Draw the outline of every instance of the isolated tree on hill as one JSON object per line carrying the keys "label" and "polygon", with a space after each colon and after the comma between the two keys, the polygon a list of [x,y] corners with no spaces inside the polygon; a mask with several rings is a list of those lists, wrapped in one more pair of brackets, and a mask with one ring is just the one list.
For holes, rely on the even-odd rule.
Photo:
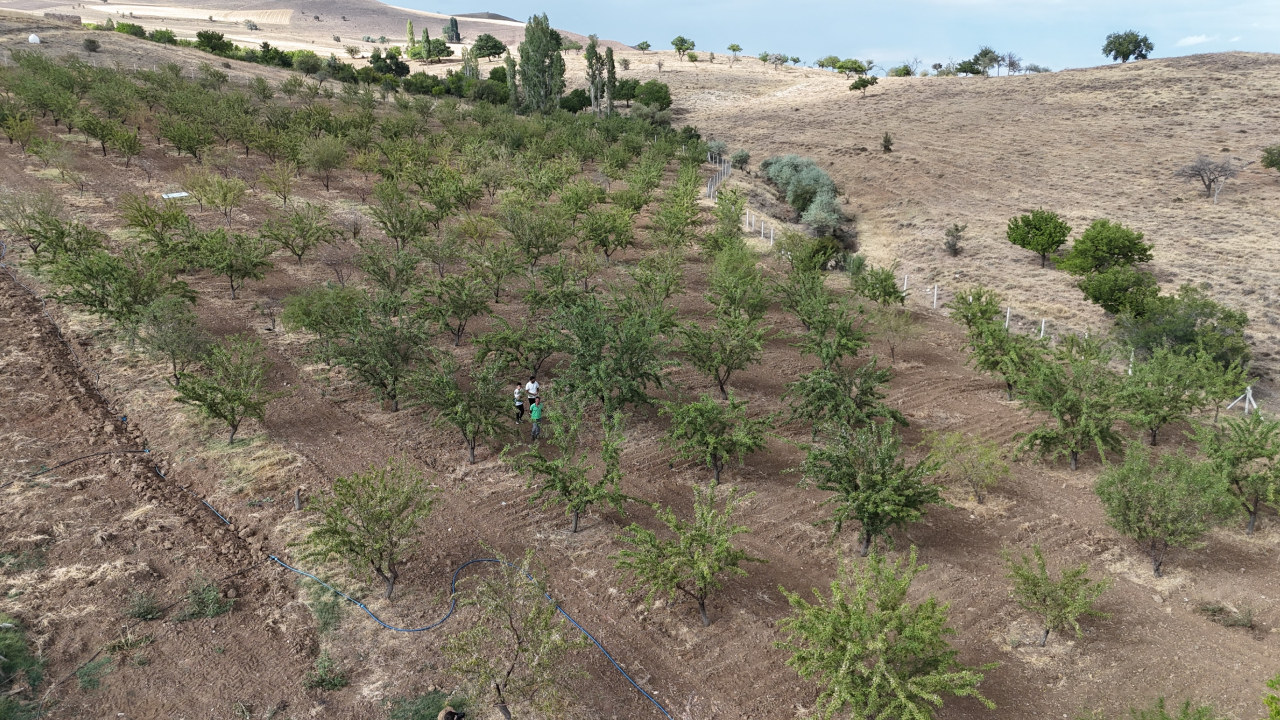
{"label": "isolated tree on hill", "polygon": [[722,576],[746,576],[747,572],[740,567],[745,562],[766,562],[733,545],[734,536],[750,532],[749,528],[732,522],[741,503],[752,499],[754,492],[739,496],[737,488],[730,488],[721,509],[717,509],[717,489],[694,486],[694,510],[692,520],[682,520],[670,507],[657,511],[657,517],[675,537],[663,540],[654,532],[634,523],[617,536],[617,540],[632,547],[612,556],[617,567],[630,573],[636,583],[634,589],[648,589],[646,603],[656,595],[665,595],[672,600],[682,594],[697,603],[704,627],[712,624],[706,609],[706,601],[712,591],[723,586]]}
{"label": "isolated tree on hill", "polygon": [[1192,163],[1180,167],[1175,173],[1175,177],[1188,181],[1201,183],[1206,192],[1206,197],[1212,197],[1216,200],[1217,194],[1226,181],[1236,177],[1244,166],[1236,166],[1230,158],[1220,161],[1215,161],[1207,155],[1200,154]]}
{"label": "isolated tree on hill", "polygon": [[1084,275],[1095,272],[1100,272],[1119,265],[1130,265],[1149,262],[1153,259],[1152,244],[1142,242],[1144,234],[1103,218],[1093,222],[1090,226],[1073,245],[1071,249],[1058,263],[1058,268],[1075,275]]}
{"label": "isolated tree on hill", "polygon": [[1263,149],[1261,164],[1264,168],[1280,171],[1280,145],[1273,145]]}
{"label": "isolated tree on hill", "polygon": [[938,471],[941,463],[931,456],[914,465],[908,465],[902,457],[902,442],[891,423],[878,423],[849,432],[835,432],[825,444],[810,446],[801,468],[805,482],[819,490],[836,493],[821,504],[832,507],[832,516],[816,524],[833,526],[833,539],[842,530],[845,522],[855,520],[860,523],[860,556],[867,556],[873,540],[894,527],[906,526],[923,516],[928,506],[943,503],[939,486],[924,480]]}
{"label": "isolated tree on hill", "polygon": [[484,33],[476,37],[472,46],[471,51],[476,58],[482,59],[491,58],[503,55],[507,50],[507,46],[491,34]]}
{"label": "isolated tree on hill", "polygon": [[989,46],[983,46],[973,58],[973,62],[981,71],[984,76],[988,75],[991,68],[996,67],[1002,57]]}
{"label": "isolated tree on hill", "polygon": [[688,52],[695,49],[696,45],[694,41],[688,39],[683,36],[678,36],[670,42],[680,59],[683,60]]}
{"label": "isolated tree on hill", "polygon": [[460,606],[477,608],[478,618],[472,626],[449,637],[442,648],[451,674],[462,679],[461,692],[480,705],[492,705],[508,720],[512,717],[509,705],[517,702],[526,703],[537,714],[544,717],[563,717],[567,701],[565,688],[578,673],[571,654],[589,642],[563,620],[546,581],[547,572],[535,560],[532,549],[521,559],[509,559],[498,552],[489,550],[496,560],[491,571],[463,579],[459,584]]}
{"label": "isolated tree on hill", "polygon": [[863,99],[866,97],[866,89],[875,85],[878,83],[878,77],[868,75],[864,75],[857,78],[849,87],[849,91],[861,91]]}
{"label": "isolated tree on hill", "polygon": [[671,417],[671,426],[663,442],[675,450],[678,456],[704,462],[713,470],[713,485],[718,483],[726,462],[736,455],[740,464],[746,455],[764,449],[766,435],[772,424],[770,417],[750,419],[746,413],[746,402],[737,402],[731,394],[723,404],[704,395],[698,401],[688,403],[672,402],[664,403],[660,413]]}
{"label": "isolated tree on hill", "polygon": [[505,385],[496,363],[473,368],[463,373],[461,366],[452,356],[444,353],[438,353],[433,367],[425,368],[410,380],[411,395],[436,411],[432,423],[436,427],[451,427],[461,434],[468,449],[468,463],[475,463],[475,451],[477,444],[486,439],[495,437],[509,430],[506,424],[510,409],[504,389]]}
{"label": "isolated tree on hill", "polygon": [[1071,227],[1061,220],[1057,213],[1038,209],[1029,214],[1010,219],[1008,223],[1007,238],[1012,244],[1036,253],[1040,256],[1042,269],[1051,255],[1056,252],[1065,242],[1071,231]]}
{"label": "isolated tree on hill", "polygon": [[1241,419],[1228,419],[1220,429],[1203,424],[1198,428],[1196,435],[1201,451],[1212,460],[1227,479],[1236,498],[1248,516],[1246,534],[1253,535],[1260,506],[1264,502],[1275,503],[1280,500],[1280,467],[1275,463],[1280,454],[1280,421],[1266,419],[1261,413],[1255,411]]}
{"label": "isolated tree on hill", "polygon": [[307,509],[320,515],[310,526],[300,559],[321,562],[340,559],[358,576],[374,575],[386,585],[385,598],[392,597],[402,560],[416,549],[421,525],[433,509],[435,493],[422,473],[404,458],[390,460],[386,467],[371,466],[368,471],[339,478],[334,481],[331,495],[315,495],[310,502]]}
{"label": "isolated tree on hill", "polygon": [[564,76],[565,64],[560,52],[560,34],[551,28],[546,14],[531,16],[525,27],[525,38],[519,47],[519,79],[526,103],[530,110],[547,113],[557,107],[565,86]]}
{"label": "isolated tree on hill", "polygon": [[1080,453],[1093,446],[1105,463],[1105,452],[1120,448],[1122,440],[1113,427],[1119,416],[1114,403],[1120,380],[1107,366],[1111,356],[1110,348],[1098,340],[1067,336],[1055,350],[1052,359],[1033,363],[1026,371],[1018,388],[1021,400],[1029,410],[1048,413],[1053,420],[1028,433],[1021,435],[1020,451],[1034,449],[1043,457],[1050,459],[1064,454],[1070,457],[1072,471],[1076,470]]}
{"label": "isolated tree on hill", "polygon": [[571,517],[570,533],[578,532],[580,517],[594,505],[607,505],[622,513],[624,502],[630,499],[619,491],[618,484],[622,476],[620,461],[623,438],[623,415],[618,411],[603,420],[604,437],[601,444],[602,470],[598,477],[592,478],[595,468],[589,461],[587,444],[583,439],[584,406],[566,397],[563,402],[557,402],[547,413],[542,423],[545,442],[555,450],[549,453],[542,444],[532,444],[526,451],[511,458],[512,467],[526,476],[535,492],[530,498],[530,502],[542,501],[544,506],[565,505],[565,514]]}
{"label": "isolated tree on hill", "polygon": [[644,53],[653,46],[647,41],[643,41],[634,46],[634,47],[639,50],[644,54]]}
{"label": "isolated tree on hill", "polygon": [[820,688],[814,713],[827,720],[843,712],[854,718],[894,718],[932,720],[935,710],[943,704],[942,696],[972,697],[990,709],[996,706],[980,694],[977,687],[994,664],[973,669],[960,663],[946,639],[957,632],[946,625],[948,606],[931,597],[914,606],[906,600],[913,578],[928,567],[918,564],[914,546],[909,556],[892,563],[877,554],[864,562],[840,561],[837,579],[831,583],[829,600],[815,589],[813,605],[799,594],[779,588],[791,606],[791,614],[777,623],[788,638],[774,645],[792,655],[785,663],[804,678],[817,682]]}
{"label": "isolated tree on hill", "polygon": [[736,43],[731,43],[727,48],[732,54],[732,58],[731,62],[736,61],[740,52],[742,52],[742,47]]}
{"label": "isolated tree on hill", "polygon": [[1146,35],[1140,35],[1135,31],[1129,31],[1109,34],[1102,49],[1102,53],[1114,60],[1119,60],[1123,63],[1127,63],[1129,59],[1146,60],[1154,50],[1154,45]]}
{"label": "isolated tree on hill", "polygon": [[1078,620],[1084,616],[1105,617],[1104,613],[1096,611],[1093,606],[1099,596],[1112,586],[1110,577],[1097,582],[1088,577],[1088,563],[1064,570],[1056,581],[1049,572],[1038,543],[1032,547],[1033,557],[1021,554],[1015,559],[1008,551],[1004,551],[1004,559],[1009,570],[1008,578],[1013,581],[1013,596],[1020,606],[1042,618],[1043,630],[1039,645],[1044,648],[1051,631],[1074,630],[1077,638],[1084,637]]}
{"label": "isolated tree on hill", "polygon": [[1134,539],[1151,560],[1154,576],[1161,577],[1164,560],[1171,547],[1196,548],[1206,533],[1233,513],[1236,507],[1226,478],[1211,461],[1197,463],[1179,452],[1155,459],[1147,448],[1134,443],[1128,447],[1123,465],[1113,466],[1102,474],[1094,486],[1111,526],[1121,533]]}
{"label": "isolated tree on hill", "polygon": [[1221,370],[1207,353],[1201,352],[1194,355],[1182,354],[1168,348],[1157,348],[1149,359],[1136,359],[1122,377],[1116,401],[1126,411],[1124,417],[1131,426],[1149,432],[1151,446],[1157,444],[1159,430],[1166,425],[1184,420],[1193,412],[1210,404],[1206,394],[1207,381]]}
{"label": "isolated tree on hill", "polygon": [[228,442],[232,443],[238,430],[244,419],[254,419],[265,423],[265,410],[268,402],[285,394],[268,392],[265,388],[267,374],[273,364],[265,358],[261,341],[234,334],[213,346],[201,361],[204,372],[179,372],[177,388],[179,394],[175,401],[195,406],[203,416],[226,423],[230,431]]}

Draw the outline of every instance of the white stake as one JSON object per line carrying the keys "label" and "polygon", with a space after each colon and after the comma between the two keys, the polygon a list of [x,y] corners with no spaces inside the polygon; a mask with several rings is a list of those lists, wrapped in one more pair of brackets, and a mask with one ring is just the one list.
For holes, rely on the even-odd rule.
{"label": "white stake", "polygon": [[1042,322],[1039,337],[1043,339],[1044,335],[1046,320],[1042,319]]}
{"label": "white stake", "polygon": [[936,283],[933,289],[933,299],[932,308],[937,310],[938,291],[939,287]]}
{"label": "white stake", "polygon": [[770,245],[772,248],[774,239],[773,236],[773,227],[770,227],[769,235],[770,241]]}
{"label": "white stake", "polygon": [[903,293],[907,290],[908,284],[908,274],[904,273],[904,279],[902,289]]}
{"label": "white stake", "polygon": [[[1011,307],[1007,307],[1006,315],[1006,319],[1004,323],[1004,328],[1007,329],[1009,325],[1011,313]],[[972,297],[970,299],[972,302]]]}

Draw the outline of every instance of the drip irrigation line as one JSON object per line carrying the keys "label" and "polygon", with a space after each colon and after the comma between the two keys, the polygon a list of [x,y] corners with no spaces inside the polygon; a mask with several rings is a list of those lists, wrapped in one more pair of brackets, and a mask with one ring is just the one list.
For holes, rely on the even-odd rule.
{"label": "drip irrigation line", "polygon": [[[512,564],[495,558],[482,558],[469,560],[458,567],[453,573],[450,584],[450,603],[448,611],[441,619],[429,625],[417,628],[401,628],[386,623],[374,613],[364,604],[339,590],[312,574],[289,565],[273,554],[268,557],[287,570],[312,579],[357,606],[382,627],[396,632],[417,633],[433,629],[445,623],[452,615],[457,607],[456,586],[459,575],[465,568],[473,564],[486,563],[504,564],[517,569],[532,582],[537,582],[531,575]],[[544,596],[555,605],[557,611],[593,643],[628,682],[670,720],[674,720],[668,711],[651,695],[642,688],[604,647],[601,642],[580,624],[548,593],[544,592]]]}
{"label": "drip irrigation line", "polygon": [[78,457],[41,470],[28,476],[30,478],[34,478],[62,467],[82,460],[105,455],[118,454],[127,454],[148,453],[151,451],[146,449],[138,450],[134,450],[114,450],[99,452]]}

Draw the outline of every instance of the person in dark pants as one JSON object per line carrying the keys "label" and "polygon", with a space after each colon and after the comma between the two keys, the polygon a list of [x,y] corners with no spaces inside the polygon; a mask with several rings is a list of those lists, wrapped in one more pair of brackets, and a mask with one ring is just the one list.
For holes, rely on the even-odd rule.
{"label": "person in dark pants", "polygon": [[522,393],[522,388],[519,382],[516,380],[514,390],[514,402],[516,413],[516,423],[521,424],[524,413],[524,405]]}
{"label": "person in dark pants", "polygon": [[532,425],[531,434],[531,441],[535,440],[539,437],[540,431],[540,421],[542,417],[542,404],[536,399],[531,401],[530,410],[530,416]]}

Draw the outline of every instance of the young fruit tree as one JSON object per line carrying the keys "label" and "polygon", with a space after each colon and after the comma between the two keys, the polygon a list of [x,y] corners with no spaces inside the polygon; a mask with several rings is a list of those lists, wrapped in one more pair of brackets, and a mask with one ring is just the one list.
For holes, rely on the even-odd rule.
{"label": "young fruit tree", "polygon": [[305,203],[300,207],[295,203],[293,209],[280,217],[269,219],[264,225],[262,231],[263,236],[293,254],[301,266],[304,254],[321,245],[334,242],[340,235],[340,231],[329,223],[327,210],[322,206]]}
{"label": "young fruit tree", "polygon": [[524,317],[519,325],[513,325],[504,318],[498,317],[493,324],[494,329],[475,338],[476,354],[475,361],[481,364],[491,358],[505,367],[519,369],[521,376],[538,375],[543,365],[553,354],[561,349],[563,338],[549,323],[535,318]]}
{"label": "young fruit tree", "polygon": [[1196,548],[1206,533],[1233,513],[1237,509],[1227,479],[1212,462],[1197,462],[1180,453],[1153,459],[1151,452],[1139,444],[1129,445],[1123,465],[1113,466],[1102,474],[1095,485],[1095,491],[1101,501],[1110,525],[1121,533],[1134,539],[1151,560],[1154,576],[1161,577],[1164,560],[1171,547]]}
{"label": "young fruit tree", "polygon": [[739,566],[746,562],[768,562],[752,556],[732,543],[735,536],[750,532],[748,527],[732,523],[740,504],[752,498],[754,493],[739,496],[737,488],[729,488],[722,509],[717,509],[717,489],[695,486],[693,520],[680,519],[670,507],[657,511],[657,517],[675,537],[661,540],[657,534],[634,523],[617,536],[617,540],[631,546],[612,557],[618,568],[628,571],[636,582],[632,590],[647,589],[646,603],[656,595],[665,595],[673,600],[682,594],[697,603],[704,627],[711,624],[706,608],[706,601],[711,592],[722,587],[722,576],[747,576],[746,571]]}
{"label": "young fruit tree", "polygon": [[1051,255],[1057,251],[1065,242],[1071,231],[1071,227],[1064,222],[1055,212],[1038,209],[1031,212],[1008,220],[1007,238],[1012,244],[1038,254],[1043,268]]}
{"label": "young fruit tree", "polygon": [[203,416],[226,423],[230,431],[228,442],[232,443],[240,426],[245,419],[254,419],[264,423],[266,406],[272,400],[288,394],[268,392],[265,388],[266,376],[273,364],[264,357],[262,342],[258,340],[234,334],[212,346],[202,360],[203,372],[177,372],[178,402],[195,406]]}
{"label": "young fruit tree", "polygon": [[914,546],[908,558],[891,563],[876,555],[864,562],[841,561],[837,580],[832,582],[830,600],[815,589],[813,605],[799,594],[781,588],[793,612],[777,624],[789,637],[775,646],[792,654],[786,663],[802,677],[819,683],[820,690],[814,712],[826,720],[845,712],[852,718],[910,718],[914,720],[932,720],[945,695],[974,698],[991,710],[996,706],[977,690],[985,675],[995,664],[973,668],[961,664],[946,638],[957,633],[946,624],[948,607],[932,597],[914,606],[906,598],[914,577],[928,566],[918,565]]}
{"label": "young fruit tree", "polygon": [[384,296],[368,298],[353,307],[341,309],[348,315],[336,322],[329,340],[323,347],[327,360],[347,368],[383,402],[387,410],[398,411],[402,383],[412,374],[418,362],[423,358],[431,336],[424,319],[417,313],[401,313],[399,298]]}
{"label": "young fruit tree", "polygon": [[713,313],[715,321],[708,329],[691,322],[681,327],[679,333],[683,340],[681,348],[690,364],[700,371],[712,375],[717,384],[722,400],[729,397],[728,383],[734,372],[742,370],[760,361],[768,328],[762,326],[761,319],[745,312],[728,309]]}
{"label": "young fruit tree", "polygon": [[1072,274],[1081,276],[1103,271],[1119,265],[1132,265],[1149,262],[1153,259],[1153,245],[1143,242],[1144,234],[1105,219],[1100,219],[1093,222],[1073,245],[1071,249],[1058,263],[1058,268]]}
{"label": "young fruit tree", "polygon": [[783,399],[789,401],[790,407],[787,423],[798,422],[811,426],[811,439],[816,440],[819,431],[842,433],[847,430],[879,420],[889,420],[904,427],[908,424],[902,413],[884,403],[885,394],[882,389],[892,377],[891,370],[878,368],[878,358],[873,356],[869,361],[851,372],[842,368],[830,369],[818,369],[800,376],[798,380],[790,384]]}
{"label": "young fruit tree", "polygon": [[521,560],[510,560],[496,552],[493,572],[464,579],[459,583],[459,606],[475,609],[478,615],[474,625],[449,637],[442,648],[449,672],[462,680],[461,692],[477,703],[491,704],[508,720],[512,717],[511,704],[527,703],[531,710],[543,717],[562,717],[567,705],[566,687],[582,672],[574,670],[573,653],[589,644],[578,631],[561,619],[559,607],[551,597],[545,573],[529,549]]}
{"label": "young fruit tree", "polygon": [[307,509],[318,514],[302,544],[303,550],[299,558],[323,563],[335,558],[345,562],[356,576],[374,575],[386,585],[385,598],[392,596],[403,559],[417,547],[420,525],[430,514],[435,502],[434,491],[421,471],[411,465],[406,458],[390,459],[385,467],[371,466],[368,471],[338,478],[334,482],[331,495],[314,495]]}
{"label": "young fruit tree", "polygon": [[237,293],[248,280],[261,280],[274,265],[268,258],[277,250],[276,245],[264,236],[251,236],[240,233],[228,232],[221,228],[201,234],[198,243],[199,263],[218,276],[227,278],[233,300],[237,298]]}
{"label": "young fruit tree", "polygon": [[1202,424],[1197,430],[1196,437],[1202,452],[1214,462],[1227,479],[1236,498],[1249,517],[1245,533],[1251,536],[1254,532],[1260,507],[1264,501],[1274,504],[1280,500],[1280,467],[1275,463],[1280,454],[1280,421],[1265,419],[1260,412],[1255,411],[1241,419],[1228,419],[1221,428]]}
{"label": "young fruit tree", "polygon": [[661,305],[641,306],[616,300],[612,306],[606,305],[596,294],[589,294],[571,306],[558,308],[553,320],[561,328],[564,340],[562,347],[571,360],[559,381],[568,392],[599,400],[608,415],[628,404],[648,404],[651,400],[647,392],[649,386],[662,387],[663,369],[669,365],[664,337],[670,326],[669,310]]}
{"label": "young fruit tree", "polygon": [[570,533],[578,532],[580,517],[594,505],[607,505],[622,513],[624,502],[630,499],[617,489],[621,476],[620,458],[623,439],[623,417],[621,411],[605,418],[601,454],[604,467],[598,478],[592,478],[594,466],[590,464],[582,427],[585,409],[572,398],[566,398],[563,404],[547,412],[542,419],[543,435],[554,452],[539,444],[534,444],[524,451],[509,458],[513,467],[529,479],[529,486],[536,490],[530,502],[543,501],[544,507],[560,504],[564,505],[566,514],[571,517]]}
{"label": "young fruit tree", "polygon": [[480,442],[509,432],[506,422],[510,412],[509,401],[504,380],[500,377],[498,364],[491,364],[470,368],[464,373],[459,363],[450,355],[438,351],[434,366],[423,369],[410,379],[410,394],[436,411],[432,423],[435,427],[450,426],[461,434],[468,449],[468,463],[475,463],[475,449]]}
{"label": "young fruit tree", "polygon": [[1159,430],[1166,425],[1184,420],[1193,412],[1211,403],[1206,395],[1206,380],[1220,372],[1220,366],[1206,353],[1202,351],[1194,355],[1180,354],[1168,348],[1157,348],[1148,360],[1137,359],[1131,365],[1127,374],[1122,375],[1116,403],[1125,410],[1124,418],[1133,428],[1141,428],[1149,434],[1151,446],[1157,444]]}
{"label": "young fruit tree", "polygon": [[1042,618],[1043,628],[1039,646],[1044,648],[1051,631],[1063,632],[1072,628],[1078,638],[1084,636],[1078,620],[1084,616],[1103,617],[1107,616],[1093,609],[1097,598],[1111,587],[1112,579],[1095,581],[1088,577],[1088,563],[1064,570],[1056,581],[1048,571],[1045,559],[1038,544],[1032,547],[1033,558],[1021,553],[1016,559],[1006,550],[1003,555],[1009,570],[1008,578],[1013,581],[1013,596],[1020,606]]}
{"label": "young fruit tree", "polygon": [[737,402],[730,393],[723,404],[703,394],[698,402],[687,403],[669,402],[663,404],[660,413],[671,417],[671,426],[663,441],[681,457],[705,462],[713,471],[713,485],[718,484],[723,468],[729,459],[737,455],[740,464],[746,455],[764,449],[766,433],[771,429],[772,417],[750,419],[746,414],[746,402]]}
{"label": "young fruit tree", "polygon": [[939,486],[925,481],[940,468],[940,462],[931,456],[914,465],[908,465],[902,457],[902,444],[891,423],[878,423],[852,431],[830,433],[830,438],[823,444],[810,446],[800,469],[805,483],[835,495],[822,502],[821,506],[832,506],[832,516],[816,525],[833,525],[833,540],[848,521],[856,520],[861,524],[859,554],[866,558],[874,538],[886,534],[892,527],[901,527],[917,521],[924,515],[929,505],[943,504]]}
{"label": "young fruit tree", "polygon": [[1119,414],[1114,406],[1120,380],[1107,366],[1111,356],[1110,348],[1099,340],[1068,336],[1060,344],[1051,360],[1033,363],[1022,376],[1019,387],[1022,402],[1029,411],[1047,413],[1052,419],[1029,433],[1022,433],[1015,437],[1021,440],[1019,452],[1034,450],[1047,460],[1067,454],[1073,471],[1078,469],[1079,454],[1092,446],[1105,463],[1105,452],[1120,448],[1123,440],[1114,429]]}
{"label": "young fruit tree", "polygon": [[449,275],[424,288],[420,294],[423,301],[420,312],[437,324],[441,331],[446,331],[452,336],[454,347],[459,346],[469,321],[477,317],[484,317],[490,314],[487,291],[475,273],[469,272],[462,275]]}
{"label": "young fruit tree", "polygon": [[933,455],[941,460],[940,474],[965,486],[973,495],[977,504],[984,504],[985,493],[1010,477],[1011,473],[1003,451],[997,442],[962,432],[954,432],[945,434],[929,433],[928,440]]}
{"label": "young fruit tree", "polygon": [[167,295],[153,301],[142,310],[138,329],[143,345],[149,350],[169,361],[173,379],[172,384],[175,388],[180,382],[180,375],[193,363],[204,357],[208,350],[210,342],[188,300],[174,295]]}

